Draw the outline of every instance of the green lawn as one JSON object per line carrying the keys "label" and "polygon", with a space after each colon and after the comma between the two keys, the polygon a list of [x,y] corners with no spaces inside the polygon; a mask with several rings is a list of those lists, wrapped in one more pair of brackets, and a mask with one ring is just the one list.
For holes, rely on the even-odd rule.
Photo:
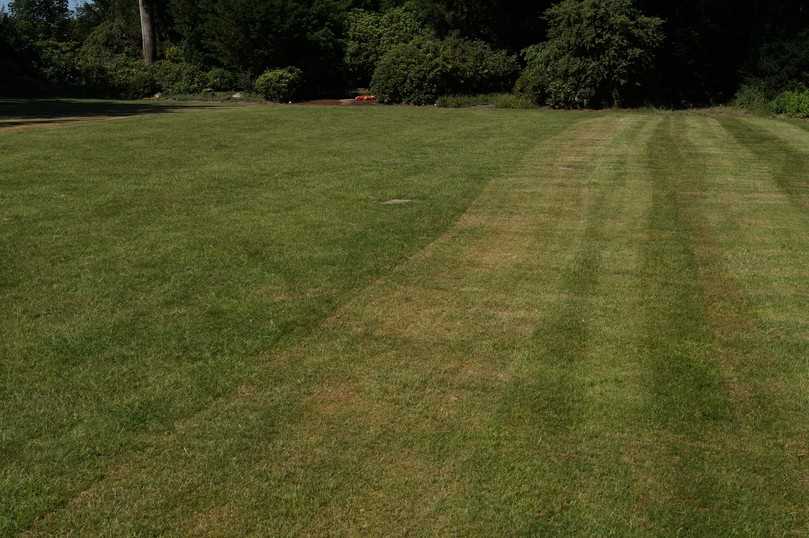
{"label": "green lawn", "polygon": [[43,107],[48,125],[34,125],[39,105],[5,102],[0,111],[0,535],[311,535],[772,536],[809,534],[809,124],[716,112],[698,113],[576,112],[414,108],[210,107],[56,102]]}

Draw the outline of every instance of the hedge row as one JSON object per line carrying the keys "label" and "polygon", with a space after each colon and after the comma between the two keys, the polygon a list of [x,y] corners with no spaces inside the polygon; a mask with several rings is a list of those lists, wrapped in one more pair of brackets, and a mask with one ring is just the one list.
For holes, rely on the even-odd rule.
{"label": "hedge row", "polygon": [[503,51],[494,49],[484,42],[451,37],[441,40],[430,37],[418,37],[410,42],[394,46],[381,57],[373,75],[371,90],[383,103],[434,104],[440,95],[467,95],[510,91],[519,73],[519,66],[515,57]]}

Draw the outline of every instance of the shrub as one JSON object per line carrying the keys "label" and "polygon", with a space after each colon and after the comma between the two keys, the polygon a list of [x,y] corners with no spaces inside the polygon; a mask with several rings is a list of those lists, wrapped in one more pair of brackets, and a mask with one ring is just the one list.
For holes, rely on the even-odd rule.
{"label": "shrub", "polygon": [[765,44],[756,52],[754,60],[750,64],[743,72],[748,85],[753,85],[761,90],[771,99],[783,91],[796,90],[809,86],[809,30],[794,36]]}
{"label": "shrub", "polygon": [[406,7],[399,7],[380,13],[359,10],[355,10],[349,13],[347,19],[345,54],[344,60],[350,74],[358,84],[365,84],[369,82],[380,58],[394,46],[407,43],[419,36],[427,36],[429,32],[416,13]]}
{"label": "shrub", "polygon": [[104,21],[97,25],[83,42],[81,53],[84,60],[104,58],[115,56],[129,56],[134,59],[139,57],[140,47],[140,36],[139,32],[133,35],[132,29],[127,27],[122,20],[115,19]]}
{"label": "shrub", "polygon": [[35,44],[38,54],[37,66],[41,77],[52,89],[61,92],[69,92],[81,86],[82,80],[77,44],[69,42],[62,42],[54,40],[43,40]]}
{"label": "shrub", "polygon": [[142,61],[121,56],[103,64],[92,72],[96,75],[93,81],[98,89],[99,94],[125,98],[140,98],[152,95],[160,91],[161,87],[155,76],[154,68],[144,65]]}
{"label": "shrub", "polygon": [[140,98],[152,95],[161,90],[155,75],[154,67],[144,65],[142,61],[125,55],[114,55],[110,54],[95,56],[82,49],[79,55],[78,63],[81,79],[81,88],[84,93],[99,97],[128,98]]}
{"label": "shrub", "polygon": [[734,104],[739,107],[749,110],[756,111],[766,111],[773,97],[769,91],[762,85],[755,82],[748,82],[743,84],[737,92],[734,99]]}
{"label": "shrub", "polygon": [[563,0],[545,12],[549,27],[547,42],[524,49],[523,54],[526,66],[515,88],[519,93],[532,97],[536,102],[564,108],[621,105],[636,98],[640,86],[653,65],[655,51],[663,42],[662,19],[644,16],[633,4],[632,0]]}
{"label": "shrub", "polygon": [[249,91],[251,92],[255,90],[255,81],[249,73],[245,72],[241,72],[236,75],[236,89],[243,91]]}
{"label": "shrub", "polygon": [[205,73],[196,65],[187,63],[177,63],[163,60],[165,61],[156,62],[153,67],[155,80],[162,91],[168,94],[194,94],[199,93],[207,86],[207,78]]}
{"label": "shrub", "polygon": [[439,60],[441,65],[442,89],[448,93],[469,94],[497,92],[507,91],[511,89],[519,72],[519,66],[515,57],[504,51],[491,48],[487,43],[477,40],[467,40],[453,37],[442,40],[440,49],[441,53]]}
{"label": "shrub", "polygon": [[207,85],[206,73],[197,66],[189,63],[177,63],[164,60],[149,66],[144,65],[141,60],[122,55],[94,57],[85,55],[81,59],[80,64],[82,81],[85,90],[94,95],[125,98],[140,98],[153,95],[158,92],[175,95],[200,93]]}
{"label": "shrub", "polygon": [[0,96],[24,96],[39,95],[45,93],[46,85],[41,79],[41,75],[35,67],[39,60],[37,50],[33,45],[19,30],[13,20],[0,10],[0,82]]}
{"label": "shrub", "polygon": [[208,87],[217,91],[228,91],[235,90],[239,86],[238,81],[238,76],[232,72],[222,68],[214,68],[209,70],[206,75]]}
{"label": "shrub", "polygon": [[268,70],[258,77],[255,83],[255,88],[258,93],[262,95],[265,99],[277,102],[285,102],[293,100],[299,93],[302,87],[303,79],[303,74],[301,70],[295,67],[288,67]]}
{"label": "shrub", "polygon": [[440,41],[429,38],[418,38],[408,43],[395,46],[384,54],[375,68],[371,85],[371,92],[379,98],[380,102],[390,103],[433,104],[441,93],[440,88],[441,69],[438,59],[440,53]]}
{"label": "shrub", "polygon": [[809,118],[809,90],[804,89],[799,91],[790,91],[784,92],[776,97],[770,104],[770,111],[776,114],[782,114],[802,118]]}
{"label": "shrub", "polygon": [[173,45],[165,48],[163,55],[165,60],[172,63],[183,63],[187,62],[185,51],[182,47],[174,46]]}
{"label": "shrub", "polygon": [[493,49],[483,41],[472,41],[453,37],[442,40],[421,36],[408,43],[395,46],[382,57],[374,73],[371,91],[378,96],[382,103],[434,104],[440,95],[467,95],[502,91],[509,88],[513,83],[518,71],[516,59],[505,52]]}

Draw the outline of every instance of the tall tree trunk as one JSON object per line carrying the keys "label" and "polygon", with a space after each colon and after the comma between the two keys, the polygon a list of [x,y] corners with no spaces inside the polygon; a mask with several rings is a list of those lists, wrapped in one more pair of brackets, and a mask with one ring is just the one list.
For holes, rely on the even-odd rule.
{"label": "tall tree trunk", "polygon": [[145,65],[151,65],[156,60],[156,45],[154,27],[154,23],[149,2],[151,0],[139,0],[139,7],[142,37],[143,57]]}

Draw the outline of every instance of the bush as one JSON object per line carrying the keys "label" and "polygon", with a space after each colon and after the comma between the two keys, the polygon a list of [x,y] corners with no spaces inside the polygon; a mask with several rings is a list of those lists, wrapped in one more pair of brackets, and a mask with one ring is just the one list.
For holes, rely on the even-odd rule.
{"label": "bush", "polygon": [[380,58],[394,46],[407,43],[419,36],[428,36],[429,32],[417,14],[406,7],[399,7],[380,13],[358,10],[350,12],[347,19],[346,46],[344,61],[350,75],[360,84],[367,84],[371,78]]}
{"label": "bush", "polygon": [[776,114],[783,114],[795,117],[804,118],[809,118],[809,90],[804,89],[800,91],[790,91],[784,92],[775,98],[770,104],[770,111]]}
{"label": "bush", "polygon": [[242,91],[246,91],[251,92],[255,90],[255,81],[249,73],[245,72],[241,72],[236,75],[236,89]]}
{"label": "bush", "polygon": [[439,59],[441,66],[442,88],[444,92],[465,95],[480,93],[500,92],[507,91],[511,89],[519,73],[519,66],[515,57],[502,50],[494,49],[484,42],[477,40],[467,40],[453,37],[442,40],[440,49],[441,55]]}
{"label": "bush", "polygon": [[[153,95],[158,92],[169,94],[195,94],[201,92],[207,85],[206,73],[194,64],[172,60],[162,60],[151,66],[145,66],[138,55],[131,52],[139,50],[128,41],[129,37],[125,30],[119,23],[101,24],[86,40],[79,53],[79,62],[85,92],[99,96],[129,98],[139,98]],[[172,58],[178,58],[176,47],[167,47],[166,52]]]}
{"label": "bush", "polygon": [[222,68],[213,68],[207,72],[207,87],[217,91],[229,91],[237,89],[239,85],[238,76],[232,72]]}
{"label": "bush", "polygon": [[268,70],[258,77],[255,83],[255,88],[258,93],[262,95],[265,99],[277,102],[284,102],[291,101],[298,95],[302,88],[303,80],[303,74],[301,70],[295,67],[287,67]]}
{"label": "bush", "polygon": [[409,43],[395,46],[382,57],[374,73],[371,90],[383,103],[434,104],[440,95],[469,95],[502,91],[511,87],[518,72],[518,66],[515,58],[503,51],[495,50],[482,41],[472,41],[453,37],[442,40],[420,36]]}
{"label": "bush", "polygon": [[198,66],[188,63],[179,63],[163,60],[149,66],[144,65],[142,60],[123,55],[96,55],[84,50],[80,55],[79,65],[84,92],[98,96],[125,98],[140,98],[153,95],[159,92],[175,95],[200,93],[207,85],[207,76]]}
{"label": "bush", "polygon": [[128,43],[128,36],[122,25],[117,23],[105,23],[96,27],[85,41],[78,53],[78,62],[81,75],[83,92],[94,96],[120,98],[141,98],[156,93],[159,89],[152,69],[146,66],[133,54],[128,54],[133,50],[137,50],[132,43]]}
{"label": "bush", "polygon": [[440,54],[440,42],[430,38],[418,38],[408,43],[395,46],[383,55],[374,71],[371,87],[371,92],[377,96],[381,103],[433,104],[442,92],[440,87],[441,67],[438,59]]}
{"label": "bush", "polygon": [[41,75],[35,67],[39,60],[37,50],[33,45],[19,30],[13,20],[4,13],[0,12],[0,82],[0,97],[41,95],[45,93],[46,85],[41,79]]}
{"label": "bush", "polygon": [[77,44],[52,40],[37,41],[36,46],[38,59],[36,64],[41,78],[46,82],[51,89],[63,93],[70,93],[82,85],[82,78]]}
{"label": "bush", "polygon": [[771,99],[785,91],[794,91],[809,86],[809,30],[797,35],[766,44],[757,51],[754,59],[743,72],[748,86],[755,86]]}
{"label": "bush", "polygon": [[95,57],[82,54],[79,60],[81,72],[83,90],[92,95],[102,97],[113,97],[127,99],[138,99],[152,95],[161,90],[152,67],[144,65],[143,61],[121,55],[102,57]]}
{"label": "bush", "polygon": [[133,99],[153,95],[162,89],[155,76],[154,69],[149,66],[144,65],[142,61],[122,56],[118,56],[106,62],[83,66],[83,75],[87,88],[95,95]]}
{"label": "bush", "polygon": [[749,82],[742,85],[735,95],[734,104],[739,107],[753,111],[766,111],[773,96],[765,87],[754,82]]}
{"label": "bush", "polygon": [[104,21],[94,27],[83,43],[81,53],[85,60],[92,58],[106,58],[114,56],[128,56],[134,59],[138,58],[141,44],[139,32],[133,34],[132,29],[127,27],[122,20],[115,19]]}
{"label": "bush", "polygon": [[187,63],[177,63],[163,60],[155,63],[153,67],[155,79],[161,91],[170,94],[194,94],[199,93],[206,88],[207,82],[206,74],[196,65]]}
{"label": "bush", "polygon": [[545,12],[549,27],[547,42],[524,49],[523,54],[526,66],[515,88],[520,93],[530,97],[537,102],[560,108],[574,108],[600,106],[618,106],[638,98],[639,88],[653,65],[655,51],[663,42],[662,19],[644,16],[633,4],[632,0],[563,0]]}

